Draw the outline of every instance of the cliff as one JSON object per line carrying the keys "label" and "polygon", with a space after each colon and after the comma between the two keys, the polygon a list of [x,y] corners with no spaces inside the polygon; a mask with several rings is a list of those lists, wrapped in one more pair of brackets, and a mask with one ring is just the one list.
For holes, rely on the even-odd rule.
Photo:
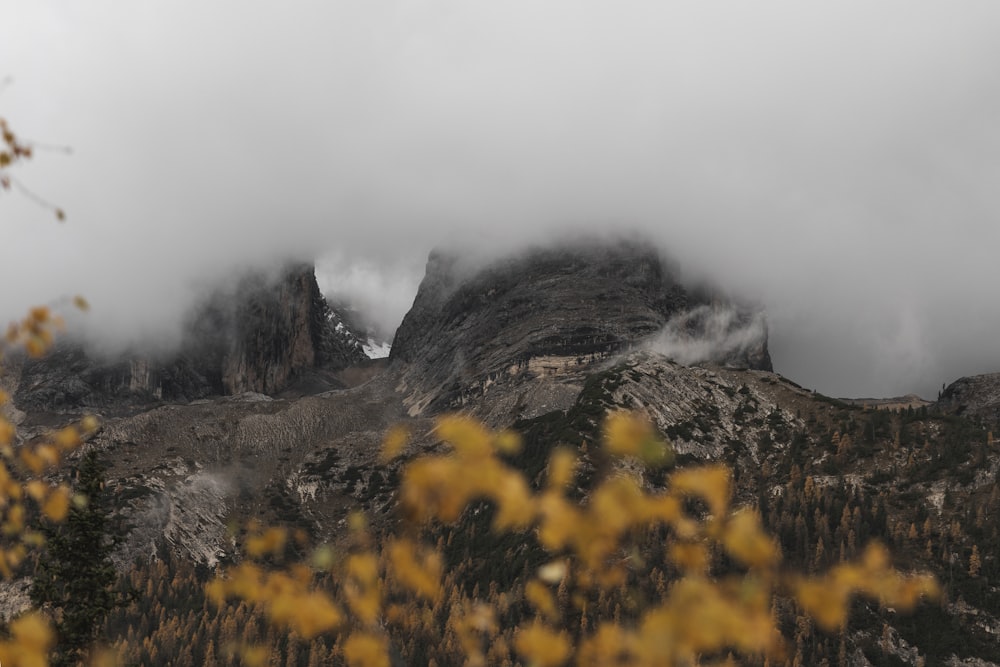
{"label": "cliff", "polygon": [[[438,252],[432,254],[413,306],[396,333],[390,358],[395,367],[406,367],[404,383],[410,393],[409,403],[418,412],[455,408],[499,383],[582,370],[591,364],[629,349],[657,343],[656,336],[673,327],[689,339],[698,339],[710,333],[707,328],[720,326],[718,319],[697,316],[703,309],[722,303],[736,315],[721,327],[727,330],[740,328],[755,317],[753,311],[728,303],[708,291],[684,287],[658,253],[639,243],[629,242],[606,244],[583,244],[541,249],[479,268],[464,267],[459,257]],[[698,361],[751,369],[772,370],[763,327],[755,338],[722,350],[718,357],[711,351]]]}
{"label": "cliff", "polygon": [[237,289],[216,291],[194,310],[185,325],[183,340],[171,355],[130,354],[111,359],[94,354],[76,342],[61,342],[48,357],[21,363],[15,398],[18,407],[24,410],[68,411],[101,408],[113,411],[158,402],[184,402],[211,396],[232,395],[247,392],[274,394],[284,390],[294,379],[314,369],[339,370],[366,359],[360,345],[350,333],[338,328],[318,287],[312,267],[299,265],[286,269],[275,279],[252,273],[239,281]]}

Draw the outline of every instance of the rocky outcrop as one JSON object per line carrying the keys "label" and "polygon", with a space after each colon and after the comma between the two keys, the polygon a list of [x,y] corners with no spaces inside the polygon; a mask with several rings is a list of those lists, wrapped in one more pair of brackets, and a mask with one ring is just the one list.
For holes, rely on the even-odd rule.
{"label": "rocky outcrop", "polygon": [[[463,266],[461,258],[441,252],[432,253],[414,304],[395,335],[390,359],[396,368],[404,367],[402,385],[414,414],[453,408],[487,392],[493,385],[575,370],[630,348],[647,344],[673,320],[698,308],[720,303],[718,297],[705,290],[693,290],[682,285],[658,253],[640,243],[620,242],[541,249],[475,270]],[[725,358],[700,360],[771,371],[764,328],[756,339],[725,350]],[[679,326],[686,337],[698,338],[712,318],[690,317]],[[753,312],[729,306],[737,315],[727,326],[742,327]]]}
{"label": "rocky outcrop", "polygon": [[[273,399],[261,394],[220,397],[183,405],[162,405],[127,416],[105,419],[98,434],[87,445],[99,450],[107,464],[107,476],[120,510],[129,516],[130,531],[115,558],[122,567],[167,551],[198,562],[213,564],[235,552],[226,526],[249,517],[299,526],[324,540],[335,539],[349,513],[376,503],[390,508],[392,487],[384,483],[388,470],[377,461],[384,432],[406,415],[391,385],[378,378],[356,388],[294,399]],[[408,420],[416,433],[430,433],[431,424]]]}
{"label": "rocky outcrop", "polygon": [[935,405],[942,412],[962,415],[977,420],[993,423],[1000,423],[1000,373],[985,374],[960,378],[945,388]]}
{"label": "rocky outcrop", "polygon": [[208,304],[201,315],[202,320],[209,323],[207,330],[201,322],[199,340],[206,341],[220,360],[221,381],[225,395],[252,392],[271,394],[281,391],[295,374],[306,369],[321,367],[337,370],[367,359],[352,337],[342,335],[331,321],[329,307],[319,289],[311,266],[300,266],[290,270],[274,285],[260,278],[245,283],[235,303],[235,308],[230,309],[224,298]]}
{"label": "rocky outcrop", "polygon": [[258,274],[246,276],[235,290],[219,290],[198,307],[188,320],[183,340],[174,353],[159,357],[135,354],[112,359],[95,356],[77,343],[63,343],[42,360],[29,360],[20,365],[16,401],[20,409],[57,411],[102,408],[114,411],[159,401],[182,402],[213,396],[255,392],[274,395],[287,387],[295,378],[314,369],[339,370],[367,359],[355,337],[332,320],[331,311],[318,287],[312,267],[300,265],[287,269],[275,280]]}

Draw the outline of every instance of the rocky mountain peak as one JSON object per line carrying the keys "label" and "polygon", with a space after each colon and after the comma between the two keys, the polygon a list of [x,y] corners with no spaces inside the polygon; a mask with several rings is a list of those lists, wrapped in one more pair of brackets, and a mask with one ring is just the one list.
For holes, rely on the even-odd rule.
{"label": "rocky mountain peak", "polygon": [[[418,410],[453,408],[499,382],[580,368],[630,348],[652,344],[654,337],[681,318],[676,330],[688,339],[696,339],[711,326],[729,329],[741,327],[753,318],[753,313],[706,290],[686,287],[659,253],[641,242],[620,241],[607,243],[586,243],[537,249],[475,268],[458,256],[439,251],[432,253],[413,306],[396,333],[391,356],[394,366],[405,366],[404,381]],[[747,368],[772,370],[766,343],[766,328],[756,338],[726,349],[724,358],[697,359]],[[736,315],[720,326],[718,318],[690,315],[701,307],[725,308]]]}
{"label": "rocky mountain peak", "polygon": [[84,345],[70,341],[61,342],[51,354],[41,360],[26,360],[18,369],[16,400],[21,409],[59,411],[89,408],[119,408],[162,401],[183,402],[210,396],[233,395],[249,392],[273,395],[287,388],[297,377],[317,369],[335,371],[367,359],[355,336],[337,325],[326,301],[318,288],[312,265],[296,264],[287,267],[276,276],[249,272],[228,289],[220,289],[208,296],[189,316],[181,343],[169,354],[130,353],[111,358],[92,354]]}

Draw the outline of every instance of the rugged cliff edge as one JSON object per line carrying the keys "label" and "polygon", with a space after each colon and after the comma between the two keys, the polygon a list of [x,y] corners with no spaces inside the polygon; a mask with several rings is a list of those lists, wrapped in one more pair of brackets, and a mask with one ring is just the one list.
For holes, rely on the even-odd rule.
{"label": "rugged cliff edge", "polygon": [[[738,328],[755,317],[751,310],[730,304],[704,289],[694,290],[683,286],[658,253],[639,243],[583,244],[541,249],[476,269],[463,266],[460,257],[439,252],[433,253],[413,305],[396,333],[390,358],[395,368],[404,367],[403,380],[413,414],[455,408],[488,392],[493,385],[585,368],[594,362],[626,350],[648,344],[671,323],[692,340],[702,337],[710,324],[717,326],[719,320],[696,315],[708,307],[723,305],[736,314],[724,327]],[[772,370],[764,328],[759,335],[725,351],[724,356],[698,360],[751,369]]]}
{"label": "rugged cliff edge", "polygon": [[299,265],[288,268],[275,278],[250,273],[233,289],[215,292],[191,314],[185,328],[184,337],[176,351],[168,355],[133,354],[109,360],[93,354],[80,344],[64,342],[42,360],[27,360],[19,365],[19,376],[15,395],[18,408],[28,411],[66,411],[99,408],[111,411],[157,402],[184,402],[208,397],[252,392],[274,394],[283,390],[298,376],[314,369],[339,370],[367,359],[356,338],[332,321],[329,307],[320,291],[311,266]]}

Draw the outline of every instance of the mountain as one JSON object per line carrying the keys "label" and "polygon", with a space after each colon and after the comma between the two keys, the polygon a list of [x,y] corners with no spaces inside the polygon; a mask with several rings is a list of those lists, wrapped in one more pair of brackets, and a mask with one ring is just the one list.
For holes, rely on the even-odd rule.
{"label": "mountain", "polygon": [[[482,401],[494,403],[546,376],[580,374],[622,352],[659,342],[654,339],[676,318],[711,305],[721,306],[721,298],[704,290],[692,290],[682,285],[656,252],[638,243],[624,241],[611,244],[591,244],[546,248],[477,268],[466,267],[459,256],[433,252],[413,305],[397,330],[390,357],[406,388],[404,399],[412,415],[434,413]],[[771,371],[765,329],[755,338],[724,351],[723,357],[708,357],[700,361]],[[683,329],[687,336],[699,339],[708,323],[708,318],[686,318]],[[754,318],[751,310],[727,304],[736,314],[727,329],[737,329]]]}
{"label": "mountain", "polygon": [[[177,633],[199,638],[189,664],[202,664],[208,640],[224,644],[226,617],[188,613],[200,604],[196,576],[239,557],[231,527],[253,518],[297,527],[313,539],[344,547],[351,514],[362,507],[376,532],[394,527],[399,463],[384,465],[377,459],[382,438],[391,425],[404,424],[413,436],[407,458],[438,447],[432,429],[434,416],[460,409],[496,428],[514,428],[524,437],[525,450],[511,460],[539,484],[547,455],[560,443],[577,448],[584,478],[608,464],[599,455],[600,425],[609,410],[642,409],[674,447],[677,465],[720,461],[732,468],[737,502],[757,507],[790,568],[813,573],[855,556],[870,539],[888,544],[899,567],[933,571],[946,589],[944,597],[907,616],[866,601],[853,604],[851,624],[842,635],[823,634],[786,600],[775,606],[799,664],[1000,665],[999,458],[990,431],[998,426],[992,380],[960,380],[933,405],[913,398],[848,401],[820,396],[773,372],[761,312],[732,300],[715,288],[687,285],[661,255],[634,241],[551,246],[483,265],[454,254],[434,252],[412,307],[395,335],[388,362],[365,361],[358,350],[365,336],[321,299],[307,271],[290,271],[274,286],[251,282],[240,298],[212,301],[194,322],[194,342],[174,359],[156,362],[153,373],[87,374],[95,362],[57,356],[22,367],[15,397],[23,440],[87,407],[100,413],[104,425],[87,446],[101,450],[120,512],[132,526],[115,559],[134,582],[164,595],[132,612],[122,611],[109,622],[108,635],[134,663],[168,664]],[[484,592],[545,562],[531,535],[497,545],[480,510],[463,516],[462,530],[442,535],[451,575]],[[450,664],[446,644],[410,646],[403,646],[413,664]],[[181,362],[194,389],[162,379]],[[286,660],[290,642],[273,644]],[[651,474],[645,480],[654,488],[664,478]],[[150,646],[161,647],[159,662],[151,657]],[[333,647],[313,644],[316,656]]]}
{"label": "mountain", "polygon": [[368,359],[384,359],[389,356],[392,338],[391,334],[387,334],[351,304],[341,299],[328,299],[327,303],[330,309],[330,318],[336,331],[349,338],[354,346],[360,348]]}
{"label": "mountain", "polygon": [[320,292],[311,265],[289,266],[276,276],[250,272],[232,286],[209,295],[186,320],[182,339],[173,352],[154,355],[144,353],[111,358],[91,351],[83,343],[63,342],[45,358],[26,360],[12,367],[17,376],[17,407],[30,412],[61,412],[99,409],[113,414],[160,402],[187,402],[212,396],[235,395],[247,392],[276,394],[320,372],[332,373],[368,359],[353,334],[338,321]]}

